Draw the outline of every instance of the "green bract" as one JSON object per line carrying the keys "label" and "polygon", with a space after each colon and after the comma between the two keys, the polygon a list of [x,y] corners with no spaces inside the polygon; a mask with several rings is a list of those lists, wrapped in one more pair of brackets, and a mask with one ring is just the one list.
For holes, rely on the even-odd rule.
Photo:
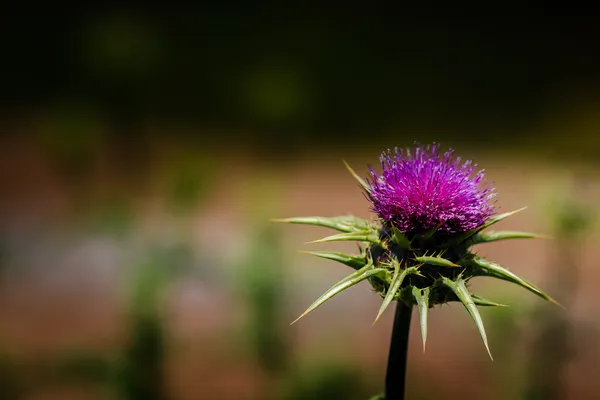
{"label": "green bract", "polygon": [[[504,306],[471,293],[467,286],[470,279],[481,276],[501,279],[519,285],[547,301],[559,305],[556,301],[534,285],[499,265],[470,252],[472,245],[510,239],[539,237],[531,233],[508,231],[483,231],[492,225],[522,210],[492,216],[477,229],[451,236],[442,234],[433,229],[425,234],[408,236],[404,234],[395,226],[366,220],[352,216],[326,217],[302,217],[274,220],[278,222],[326,227],[340,232],[314,242],[355,241],[359,244],[359,254],[348,254],[336,252],[307,252],[313,255],[343,263],[355,271],[331,287],[309,307],[295,322],[341,292],[363,281],[368,281],[383,300],[375,321],[383,314],[392,301],[403,301],[408,307],[417,306],[420,316],[420,323],[424,349],[426,341],[428,309],[436,305],[457,301],[461,302],[474,321],[487,350],[491,357],[486,334],[477,306]],[[367,193],[369,189],[366,183],[348,166],[352,174]]]}

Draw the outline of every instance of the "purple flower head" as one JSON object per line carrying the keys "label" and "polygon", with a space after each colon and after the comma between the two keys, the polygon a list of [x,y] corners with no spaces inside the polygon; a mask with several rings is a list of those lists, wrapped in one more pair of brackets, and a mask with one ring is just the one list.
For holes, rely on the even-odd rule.
{"label": "purple flower head", "polygon": [[483,170],[473,174],[477,166],[466,160],[461,166],[461,157],[454,158],[454,153],[451,149],[440,157],[438,145],[434,144],[426,147],[416,146],[413,152],[396,148],[394,154],[389,150],[380,156],[382,171],[380,175],[374,168],[369,167],[372,178],[369,190],[373,211],[387,224],[391,223],[405,234],[421,234],[437,227],[436,231],[448,235],[469,231],[482,225],[494,212],[494,207],[489,204],[489,200],[495,195],[492,188],[483,186],[485,179]]}

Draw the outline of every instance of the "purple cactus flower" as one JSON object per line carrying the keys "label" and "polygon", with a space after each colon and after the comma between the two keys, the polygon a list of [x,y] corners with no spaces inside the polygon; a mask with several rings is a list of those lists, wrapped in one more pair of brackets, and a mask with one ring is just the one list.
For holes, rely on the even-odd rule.
{"label": "purple cactus flower", "polygon": [[416,146],[413,152],[396,148],[394,154],[389,150],[380,156],[382,171],[380,175],[374,168],[369,167],[371,174],[369,192],[372,209],[382,220],[385,224],[392,224],[405,234],[421,234],[437,227],[436,232],[448,235],[469,231],[482,225],[496,210],[488,203],[495,194],[493,187],[484,186],[485,178],[483,169],[474,174],[476,167],[470,160],[461,164],[461,157],[454,158],[454,153],[451,149],[440,157],[438,145],[434,144],[426,147]]}

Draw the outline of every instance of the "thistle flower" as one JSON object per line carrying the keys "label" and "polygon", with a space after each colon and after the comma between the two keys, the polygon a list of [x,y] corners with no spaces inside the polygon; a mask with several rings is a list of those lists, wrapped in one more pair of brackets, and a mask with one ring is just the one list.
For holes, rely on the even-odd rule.
{"label": "thistle flower", "polygon": [[460,166],[460,156],[453,161],[453,151],[448,151],[440,157],[437,144],[426,148],[416,147],[413,152],[396,149],[394,154],[389,150],[380,157],[381,165],[383,170],[381,176],[374,168],[370,168],[373,183],[368,190],[373,211],[377,213],[384,225],[392,224],[405,234],[423,233],[434,228],[440,233],[454,234],[471,230],[480,226],[495,212],[489,201],[494,195],[492,187],[481,187],[485,179],[483,171],[479,171],[472,177],[476,167],[468,160]]}
{"label": "thistle flower", "polygon": [[436,305],[456,301],[461,302],[474,321],[486,348],[491,357],[485,330],[477,306],[502,306],[471,293],[467,286],[470,279],[480,276],[492,277],[516,284],[546,300],[557,304],[553,299],[534,285],[499,265],[469,251],[472,245],[516,238],[534,238],[538,235],[525,232],[503,231],[482,232],[488,227],[524,209],[494,215],[495,209],[489,202],[495,194],[494,189],[486,185],[483,171],[476,172],[476,166],[469,161],[462,162],[449,151],[440,156],[439,147],[434,145],[425,147],[416,146],[413,151],[396,149],[394,153],[389,150],[381,155],[382,173],[370,167],[370,178],[367,182],[359,176],[346,164],[348,169],[358,182],[379,219],[373,222],[351,216],[290,218],[274,221],[321,226],[341,232],[314,242],[358,241],[360,252],[355,255],[336,252],[309,252],[313,255],[340,262],[352,268],[356,271],[335,284],[311,305],[298,319],[306,315],[334,296],[364,280],[368,281],[383,300],[375,322],[394,300],[410,308],[416,306],[419,311],[423,345],[425,350],[428,309]]}

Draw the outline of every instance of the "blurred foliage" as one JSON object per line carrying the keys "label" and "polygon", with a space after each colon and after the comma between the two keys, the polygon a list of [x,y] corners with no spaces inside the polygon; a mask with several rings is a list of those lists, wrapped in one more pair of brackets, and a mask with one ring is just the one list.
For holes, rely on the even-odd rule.
{"label": "blurred foliage", "polygon": [[[66,385],[74,383],[86,383],[102,389],[112,397],[127,400],[166,399],[164,365],[168,339],[165,333],[162,314],[162,307],[165,291],[170,284],[183,273],[189,272],[193,262],[189,248],[183,244],[164,247],[155,247],[142,253],[144,259],[136,267],[131,269],[132,274],[128,282],[129,301],[128,314],[128,331],[124,347],[98,353],[84,349],[71,350],[54,358],[49,365],[36,365],[37,374],[41,376],[37,385]],[[21,398],[17,395],[31,389],[30,385],[21,384],[21,379],[31,373],[7,358],[1,358],[0,363],[0,394],[6,399]]]}
{"label": "blurred foliage", "polygon": [[238,277],[240,289],[246,298],[245,302],[249,307],[250,316],[246,334],[250,341],[251,348],[255,350],[258,362],[264,370],[275,377],[285,372],[291,353],[285,340],[286,336],[285,329],[287,325],[282,322],[283,307],[286,303],[286,293],[284,281],[284,261],[281,253],[280,236],[277,228],[272,225],[268,225],[255,234],[255,243],[250,247],[250,251],[245,258],[246,262]]}
{"label": "blurred foliage", "polygon": [[165,341],[163,328],[160,317],[154,314],[141,314],[133,318],[129,343],[119,362],[116,377],[116,383],[124,399],[131,400],[138,399],[159,400],[167,398],[165,392],[164,365]]}
{"label": "blurred foliage", "polygon": [[88,217],[88,229],[95,234],[102,234],[110,236],[114,238],[121,239],[125,238],[130,232],[135,222],[135,213],[133,207],[126,199],[121,196],[112,196],[109,198],[95,199],[90,209],[86,210]]}
{"label": "blurred foliage", "polygon": [[[556,239],[551,254],[548,282],[554,287],[548,288],[567,310],[574,302],[581,275],[580,257],[577,256],[583,251],[583,238],[593,229],[598,215],[598,207],[594,200],[594,189],[585,177],[571,171],[571,173],[554,180],[547,190],[551,194],[546,205],[547,213]],[[573,328],[576,323],[569,314],[552,312],[546,309],[533,310],[532,315],[537,324],[537,336],[532,349],[532,356],[529,364],[527,385],[523,390],[523,399],[532,400],[559,400],[565,398],[568,392],[568,384],[564,374],[572,358],[575,346],[573,335]]]}
{"label": "blurred foliage", "polygon": [[579,202],[578,202],[572,200],[556,206],[551,219],[555,231],[558,237],[563,238],[570,238],[584,234],[592,227],[595,214],[592,210]]}
{"label": "blurred foliage", "polygon": [[187,244],[181,243],[176,243],[169,245],[150,245],[139,264],[130,271],[134,274],[131,277],[132,290],[130,294],[131,308],[132,315],[139,315],[146,314],[153,315],[160,312],[159,306],[164,294],[163,291],[173,280],[185,273],[191,272],[194,262],[193,253]]}
{"label": "blurred foliage", "polygon": [[[494,399],[500,400],[507,399],[517,399],[522,392],[524,383],[526,379],[526,372],[522,359],[522,352],[518,350],[519,341],[523,334],[519,323],[522,317],[531,311],[522,303],[511,307],[488,307],[484,312],[486,323],[489,327],[489,337],[493,352],[494,360],[492,379],[494,386]],[[504,296],[489,296],[501,304],[511,304],[515,300]]]}
{"label": "blurred foliage", "polygon": [[64,175],[77,177],[88,169],[93,159],[92,157],[104,132],[104,120],[95,107],[80,101],[57,101],[53,104],[49,105],[40,115],[36,116],[34,122],[36,131],[40,137],[42,146],[55,158],[61,167],[61,171]]}
{"label": "blurred foliage", "polygon": [[214,178],[216,165],[211,158],[206,154],[201,154],[191,151],[183,151],[174,156],[170,161],[169,166],[169,177],[166,190],[168,204],[176,212],[185,216],[196,208],[204,199],[208,194],[214,182]]}
{"label": "blurred foliage", "polygon": [[288,391],[282,398],[293,400],[303,400],[307,399],[324,400],[336,399],[353,400],[363,400],[368,398],[369,394],[360,372],[360,367],[351,364],[341,363],[322,362],[308,367],[306,371],[299,371],[291,377]]}
{"label": "blurred foliage", "polygon": [[243,198],[250,228],[252,233],[245,252],[241,255],[239,268],[233,278],[237,291],[242,297],[241,301],[247,307],[248,315],[244,328],[240,333],[259,367],[268,374],[268,389],[263,398],[274,399],[349,399],[366,399],[368,392],[365,383],[360,374],[360,367],[342,361],[325,360],[315,354],[305,365],[298,365],[292,362],[294,350],[289,323],[283,320],[288,300],[285,260],[283,256],[283,243],[279,225],[269,222],[269,217],[275,214],[280,205],[276,200],[280,188],[276,183],[277,172],[266,170],[258,172],[251,177]]}
{"label": "blurred foliage", "polygon": [[594,227],[598,217],[598,209],[595,200],[597,190],[594,178],[589,172],[584,173],[578,168],[572,168],[560,174],[556,174],[550,183],[541,186],[540,194],[542,210],[547,216],[553,233],[562,244],[566,241],[572,241],[589,232]]}

